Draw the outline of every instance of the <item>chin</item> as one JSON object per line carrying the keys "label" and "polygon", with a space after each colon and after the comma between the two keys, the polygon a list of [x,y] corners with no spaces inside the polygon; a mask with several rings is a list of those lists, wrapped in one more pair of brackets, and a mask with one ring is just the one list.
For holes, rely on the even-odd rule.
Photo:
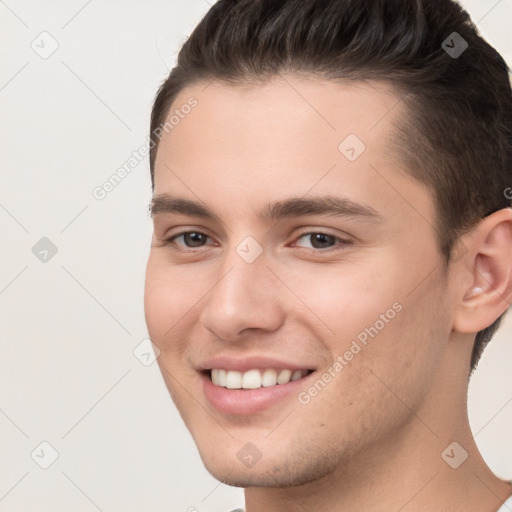
{"label": "chin", "polygon": [[204,465],[207,470],[214,478],[227,485],[240,488],[259,487],[280,488],[304,485],[318,480],[335,471],[336,463],[332,457],[321,458],[315,457],[311,461],[299,454],[285,457],[280,461],[277,456],[267,460],[263,458],[251,467],[244,467],[243,463],[236,457],[225,456],[221,459],[218,451],[211,459],[200,453]]}

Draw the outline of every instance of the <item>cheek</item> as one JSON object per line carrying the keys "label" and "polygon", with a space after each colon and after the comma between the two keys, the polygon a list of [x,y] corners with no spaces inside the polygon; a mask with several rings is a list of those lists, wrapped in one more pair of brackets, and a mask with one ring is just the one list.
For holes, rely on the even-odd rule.
{"label": "cheek", "polygon": [[307,316],[310,327],[313,321],[325,335],[320,337],[333,358],[347,354],[350,366],[367,366],[389,373],[396,372],[399,367],[417,366],[433,364],[439,358],[440,340],[449,334],[440,278],[435,272],[425,281],[425,270],[409,265],[395,256],[372,261],[367,260],[365,264],[349,264],[337,267],[305,269],[295,277],[291,286],[303,300],[310,311]]}
{"label": "cheek", "polygon": [[[339,363],[323,370],[323,376],[330,372],[333,376],[328,376],[329,382],[323,386],[312,382],[311,387],[304,389],[299,401],[301,405],[303,427],[312,432],[325,425],[326,438],[331,436],[333,446],[339,446],[349,450],[357,450],[357,446],[345,447],[347,443],[365,439],[368,443],[382,432],[391,431],[410,416],[410,411],[418,408],[428,392],[431,377],[442,354],[442,347],[439,341],[446,326],[436,324],[438,306],[434,302],[422,300],[421,304],[416,301],[404,301],[401,310],[378,332],[364,330],[364,312],[341,315],[338,323],[340,335],[324,339],[335,361]],[[367,332],[365,343],[343,331],[343,325],[353,331]],[[373,310],[367,315],[369,319],[382,310],[377,302],[371,304]],[[369,320],[367,326],[375,322]],[[341,364],[337,356],[342,358]]]}
{"label": "cheek", "polygon": [[144,299],[145,314],[146,322],[151,339],[158,345],[161,350],[166,350],[177,344],[169,342],[180,339],[179,333],[187,323],[187,319],[191,314],[194,306],[202,296],[197,279],[180,268],[173,268],[161,261],[163,259],[158,255],[150,255],[146,272]]}
{"label": "cheek", "polygon": [[294,290],[309,310],[308,317],[316,323],[320,322],[328,330],[327,337],[335,339],[343,343],[348,343],[366,328],[372,326],[377,322],[381,326],[380,315],[388,313],[388,317],[393,319],[396,315],[396,311],[393,306],[399,295],[396,284],[390,275],[369,265],[363,265],[347,262],[336,267],[325,265],[311,266],[295,273],[290,287]]}
{"label": "cheek", "polygon": [[425,283],[421,291],[413,292],[398,291],[388,296],[389,303],[382,304],[391,308],[379,308],[378,302],[372,305],[373,309],[367,323],[355,338],[362,350],[353,359],[354,372],[366,368],[371,374],[367,382],[374,387],[374,392],[382,395],[383,402],[391,406],[393,402],[397,402],[397,396],[412,409],[421,403],[431,384],[431,380],[442,357],[450,331],[450,320],[446,305],[446,297],[435,278],[429,283]]}

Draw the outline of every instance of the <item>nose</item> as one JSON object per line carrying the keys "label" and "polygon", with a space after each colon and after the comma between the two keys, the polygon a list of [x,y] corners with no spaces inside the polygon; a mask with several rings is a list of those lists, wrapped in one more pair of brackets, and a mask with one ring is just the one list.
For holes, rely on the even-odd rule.
{"label": "nose", "polygon": [[267,266],[267,261],[264,251],[253,263],[248,263],[233,249],[223,262],[210,291],[205,298],[200,316],[200,321],[203,327],[215,334],[215,336],[225,341],[236,341],[249,330],[273,331],[279,329],[284,319],[284,309],[279,290],[278,281],[273,273]]}

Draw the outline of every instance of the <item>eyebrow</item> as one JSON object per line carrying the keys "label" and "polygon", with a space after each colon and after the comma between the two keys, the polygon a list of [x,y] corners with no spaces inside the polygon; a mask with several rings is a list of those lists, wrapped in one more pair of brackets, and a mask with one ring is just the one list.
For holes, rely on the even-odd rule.
{"label": "eyebrow", "polygon": [[[259,212],[258,216],[261,220],[271,223],[285,218],[315,215],[326,215],[338,217],[356,217],[365,218],[376,221],[384,221],[383,216],[370,206],[358,203],[346,198],[328,195],[324,196],[307,198],[303,197],[294,197],[270,203]],[[174,197],[167,194],[163,194],[154,197],[150,205],[151,216],[168,213],[173,213],[197,217],[222,223],[220,217],[204,204],[187,199]]]}

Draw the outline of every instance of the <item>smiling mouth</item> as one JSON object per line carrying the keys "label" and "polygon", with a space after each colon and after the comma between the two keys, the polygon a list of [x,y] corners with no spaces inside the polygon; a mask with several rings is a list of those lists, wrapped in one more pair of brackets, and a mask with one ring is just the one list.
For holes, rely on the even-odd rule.
{"label": "smiling mouth", "polygon": [[279,369],[268,368],[266,369],[254,369],[244,372],[213,368],[204,372],[210,379],[212,383],[216,386],[228,389],[258,389],[262,387],[270,387],[282,385],[302,379],[311,374],[315,370],[301,370]]}

